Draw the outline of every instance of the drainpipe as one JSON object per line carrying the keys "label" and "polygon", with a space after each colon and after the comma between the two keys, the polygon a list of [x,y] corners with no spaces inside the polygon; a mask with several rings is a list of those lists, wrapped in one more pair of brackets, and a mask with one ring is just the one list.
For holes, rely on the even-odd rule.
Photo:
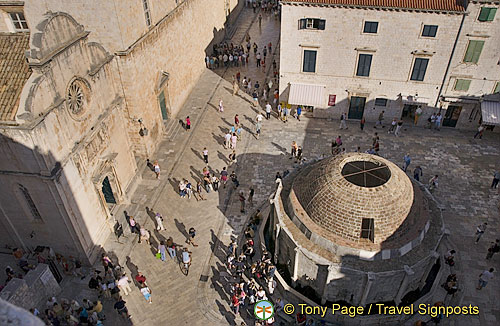
{"label": "drainpipe", "polygon": [[466,11],[462,15],[462,19],[459,28],[450,56],[445,72],[442,83],[439,90],[437,98],[436,97],[435,107],[437,107],[440,98],[445,84],[447,79],[452,60],[460,37],[464,22],[467,15]]}

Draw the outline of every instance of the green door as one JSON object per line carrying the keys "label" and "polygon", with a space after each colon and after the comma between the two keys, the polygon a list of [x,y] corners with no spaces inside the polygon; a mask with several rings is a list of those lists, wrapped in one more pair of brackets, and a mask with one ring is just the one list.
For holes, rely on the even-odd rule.
{"label": "green door", "polygon": [[168,118],[167,110],[166,105],[166,101],[165,96],[163,91],[162,91],[159,96],[158,98],[161,111],[162,117],[163,120],[167,120]]}
{"label": "green door", "polygon": [[365,97],[360,97],[352,96],[350,100],[350,102],[348,116],[349,119],[361,119],[363,115],[366,99]]}
{"label": "green door", "polygon": [[104,196],[106,203],[112,204],[116,204],[116,201],[114,197],[110,183],[108,177],[105,177],[105,178],[102,183],[102,192]]}

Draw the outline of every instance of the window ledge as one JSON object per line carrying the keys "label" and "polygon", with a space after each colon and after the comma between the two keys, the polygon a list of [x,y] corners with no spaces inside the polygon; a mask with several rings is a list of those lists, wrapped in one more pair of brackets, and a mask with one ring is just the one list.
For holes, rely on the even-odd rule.
{"label": "window ledge", "polygon": [[465,35],[469,37],[485,38],[489,38],[492,36],[485,34],[473,33],[469,33]]}
{"label": "window ledge", "polygon": [[412,51],[411,54],[418,56],[432,56],[437,52],[431,52],[424,50],[420,51],[418,50],[414,50],[416,51]]}
{"label": "window ledge", "polygon": [[320,48],[320,46],[319,45],[303,44],[299,44],[299,47],[314,48]]}
{"label": "window ledge", "polygon": [[376,52],[377,50],[377,49],[365,47],[360,47],[362,48],[355,48],[356,51],[367,52]]}

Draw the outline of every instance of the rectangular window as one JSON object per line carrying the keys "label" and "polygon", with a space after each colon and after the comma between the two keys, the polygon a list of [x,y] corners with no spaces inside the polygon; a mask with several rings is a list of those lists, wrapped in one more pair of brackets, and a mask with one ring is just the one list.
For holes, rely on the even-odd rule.
{"label": "rectangular window", "polygon": [[421,81],[425,80],[424,79],[429,60],[430,59],[416,58],[414,64],[410,80]]}
{"label": "rectangular window", "polygon": [[143,0],[143,5],[145,16],[147,27],[150,27],[151,25],[151,17],[150,10],[148,2],[148,0]]}
{"label": "rectangular window", "polygon": [[304,50],[303,68],[303,72],[315,72],[315,67],[316,61],[317,51],[311,50]]}
{"label": "rectangular window", "polygon": [[378,22],[372,22],[366,21],[364,25],[364,28],[363,32],[366,33],[371,33],[376,34],[378,29]]}
{"label": "rectangular window", "polygon": [[9,15],[16,31],[24,31],[28,30],[28,26],[25,19],[24,14],[21,12],[16,12],[12,13],[9,13]]}
{"label": "rectangular window", "polygon": [[383,106],[383,107],[387,106],[387,102],[388,100],[384,98],[376,98],[375,101],[375,106]]}
{"label": "rectangular window", "polygon": [[497,93],[500,92],[500,82],[497,82],[494,90],[493,93]]}
{"label": "rectangular window", "polygon": [[489,21],[493,21],[497,10],[497,8],[482,7],[478,19],[478,20],[482,22]]}
{"label": "rectangular window", "polygon": [[361,233],[360,237],[365,239],[369,239],[370,241],[374,242],[374,219],[372,218],[363,218],[362,221],[361,229]]}
{"label": "rectangular window", "polygon": [[325,30],[326,20],[320,19],[309,18],[299,19],[299,30],[302,29],[310,29],[321,30]]}
{"label": "rectangular window", "polygon": [[437,33],[438,26],[436,25],[424,25],[422,33],[423,38],[424,37],[435,37]]}
{"label": "rectangular window", "polygon": [[470,40],[467,49],[466,53],[464,57],[463,62],[479,63],[478,62],[478,61],[484,45],[484,41],[482,41]]}
{"label": "rectangular window", "polygon": [[457,79],[455,83],[454,90],[457,91],[468,91],[471,81],[472,80],[461,79]]}
{"label": "rectangular window", "polygon": [[358,65],[356,73],[356,76],[369,76],[372,59],[372,55],[368,54],[359,54]]}

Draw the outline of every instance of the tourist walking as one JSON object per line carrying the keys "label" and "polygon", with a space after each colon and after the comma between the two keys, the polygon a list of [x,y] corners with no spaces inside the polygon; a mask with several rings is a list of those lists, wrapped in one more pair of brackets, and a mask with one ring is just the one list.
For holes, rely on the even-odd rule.
{"label": "tourist walking", "polygon": [[234,81],[233,84],[233,90],[232,94],[233,96],[238,94],[239,88],[239,86],[237,81]]}
{"label": "tourist walking", "polygon": [[150,290],[148,286],[143,286],[140,290],[144,297],[146,301],[150,304],[152,304],[151,290]]}
{"label": "tourist walking", "polygon": [[400,135],[400,131],[402,127],[403,123],[403,120],[400,119],[397,123],[396,129],[394,133],[395,136],[399,137]]}
{"label": "tourist walking", "polygon": [[489,268],[491,269],[487,270],[484,271],[480,274],[478,283],[477,290],[481,290],[482,288],[486,287],[487,284],[493,277],[494,268]]}
{"label": "tourist walking", "polygon": [[424,176],[423,175],[422,167],[418,166],[414,169],[414,173],[413,175],[415,180],[420,181],[420,177]]}
{"label": "tourist walking", "polygon": [[392,120],[391,125],[388,131],[388,134],[393,133],[395,131],[397,123],[397,119],[396,118],[392,118],[394,119]]}
{"label": "tourist walking", "polygon": [[140,235],[138,243],[142,243],[140,242],[145,241],[149,246],[150,242],[150,232],[142,226],[141,225],[140,231]]}
{"label": "tourist walking", "polygon": [[249,189],[248,202],[251,207],[253,204],[253,198],[255,191],[252,185]]}
{"label": "tourist walking", "polygon": [[429,181],[428,184],[428,188],[430,192],[433,192],[438,186],[438,175],[434,175]]}
{"label": "tourist walking", "polygon": [[492,188],[496,189],[500,180],[500,171],[496,170],[493,176],[493,180],[491,185],[491,189]]}
{"label": "tourist walking", "polygon": [[119,289],[126,295],[127,295],[132,292],[132,291],[129,284],[129,280],[125,273],[119,279],[117,283]]}
{"label": "tourist walking", "polygon": [[198,181],[196,187],[196,191],[194,192],[194,196],[198,202],[200,200],[205,200],[205,199],[202,194],[202,185],[200,181]]}
{"label": "tourist walking", "polygon": [[294,158],[296,155],[298,146],[296,142],[297,141],[292,141],[291,148],[291,155],[290,159]]}
{"label": "tourist walking", "polygon": [[237,134],[235,133],[233,133],[231,137],[231,149],[235,150],[236,149],[237,139],[238,141],[237,137]]}
{"label": "tourist walking", "polygon": [[228,177],[228,173],[225,166],[224,168],[223,166],[223,169],[220,174],[220,178],[223,184],[223,188],[227,187],[226,186],[227,181]]}
{"label": "tourist walking", "polygon": [[489,246],[486,258],[488,260],[492,258],[494,254],[499,252],[500,250],[500,239],[496,239],[496,241],[491,243],[490,248]]}
{"label": "tourist walking", "polygon": [[440,128],[442,119],[441,113],[438,113],[435,118],[435,126],[436,130],[438,130],[439,132]]}
{"label": "tourist walking", "polygon": [[231,144],[230,146],[231,140],[231,133],[229,132],[227,132],[224,137],[224,148],[226,149],[230,148]]}
{"label": "tourist walking", "polygon": [[384,127],[383,125],[384,115],[385,111],[384,110],[379,114],[378,119],[375,126],[373,127],[376,128],[379,126]]}
{"label": "tourist walking", "polygon": [[245,213],[245,203],[246,199],[242,190],[239,194],[240,207],[240,211],[241,213]]}
{"label": "tourist walking", "polygon": [[346,124],[346,119],[347,115],[345,112],[341,114],[340,121],[340,129],[348,129],[347,125]]}
{"label": "tourist walking", "polygon": [[231,179],[233,183],[234,189],[235,189],[239,186],[239,182],[236,173],[235,175],[235,171],[232,171],[231,175],[230,176]]}
{"label": "tourist walking", "polygon": [[175,259],[176,255],[176,249],[175,244],[172,237],[170,237],[167,239],[166,246],[169,253],[169,256],[173,259]]}
{"label": "tourist walking", "polygon": [[266,102],[265,110],[266,112],[266,119],[269,120],[271,115],[271,112],[272,108],[269,102]]}
{"label": "tourist walking", "polygon": [[405,172],[406,172],[409,165],[410,165],[411,161],[410,155],[408,153],[404,156],[403,161],[404,159],[403,170]]}
{"label": "tourist walking", "polygon": [[233,149],[232,153],[229,154],[229,158],[230,162],[231,165],[237,163],[237,157],[235,149],[234,151]]}
{"label": "tourist walking", "polygon": [[364,116],[363,116],[360,121],[360,128],[363,132],[364,126],[366,121]]}
{"label": "tourist walking", "polygon": [[476,231],[475,235],[476,237],[475,244],[477,244],[482,236],[484,234],[487,227],[487,222],[484,222],[476,227]]}
{"label": "tourist walking", "polygon": [[478,137],[480,138],[478,139],[482,139],[482,138],[485,128],[483,125],[480,125],[478,128],[478,130],[474,136],[474,139]]}
{"label": "tourist walking", "polygon": [[133,234],[135,233],[139,234],[139,229],[137,224],[133,216],[129,216],[129,224],[131,229],[131,233]]}
{"label": "tourist walking", "polygon": [[415,112],[414,121],[414,125],[417,125],[419,119],[423,112],[421,108],[421,106],[418,106]]}
{"label": "tourist walking", "polygon": [[186,241],[186,243],[193,245],[195,247],[197,247],[199,245],[194,242],[194,239],[196,235],[196,231],[192,226],[188,231],[188,237]]}
{"label": "tourist walking", "polygon": [[302,111],[302,106],[299,105],[297,108],[296,115],[297,113],[297,120],[300,121],[300,119]]}
{"label": "tourist walking", "polygon": [[191,128],[191,121],[189,115],[188,117],[187,115],[185,125],[186,125],[186,129],[188,132]]}
{"label": "tourist walking", "polygon": [[433,114],[428,118],[428,123],[429,129],[432,129],[433,125],[435,125],[436,118],[436,114],[435,113],[431,113]]}
{"label": "tourist walking", "polygon": [[208,164],[208,151],[206,147],[205,147],[202,152],[203,156],[203,159],[206,164]]}
{"label": "tourist walking", "polygon": [[165,261],[166,255],[166,249],[164,241],[162,240],[158,246],[158,251],[156,252],[160,254],[160,259],[163,261]]}
{"label": "tourist walking", "polygon": [[155,161],[153,166],[154,168],[154,172],[156,176],[156,179],[160,179],[160,167],[158,161]]}
{"label": "tourist walking", "polygon": [[222,98],[219,103],[219,112],[224,112],[223,102]]}
{"label": "tourist walking", "polygon": [[156,229],[159,231],[165,230],[165,228],[163,224],[163,218],[161,214],[160,213],[156,213],[155,215],[155,219],[157,223],[157,225]]}

